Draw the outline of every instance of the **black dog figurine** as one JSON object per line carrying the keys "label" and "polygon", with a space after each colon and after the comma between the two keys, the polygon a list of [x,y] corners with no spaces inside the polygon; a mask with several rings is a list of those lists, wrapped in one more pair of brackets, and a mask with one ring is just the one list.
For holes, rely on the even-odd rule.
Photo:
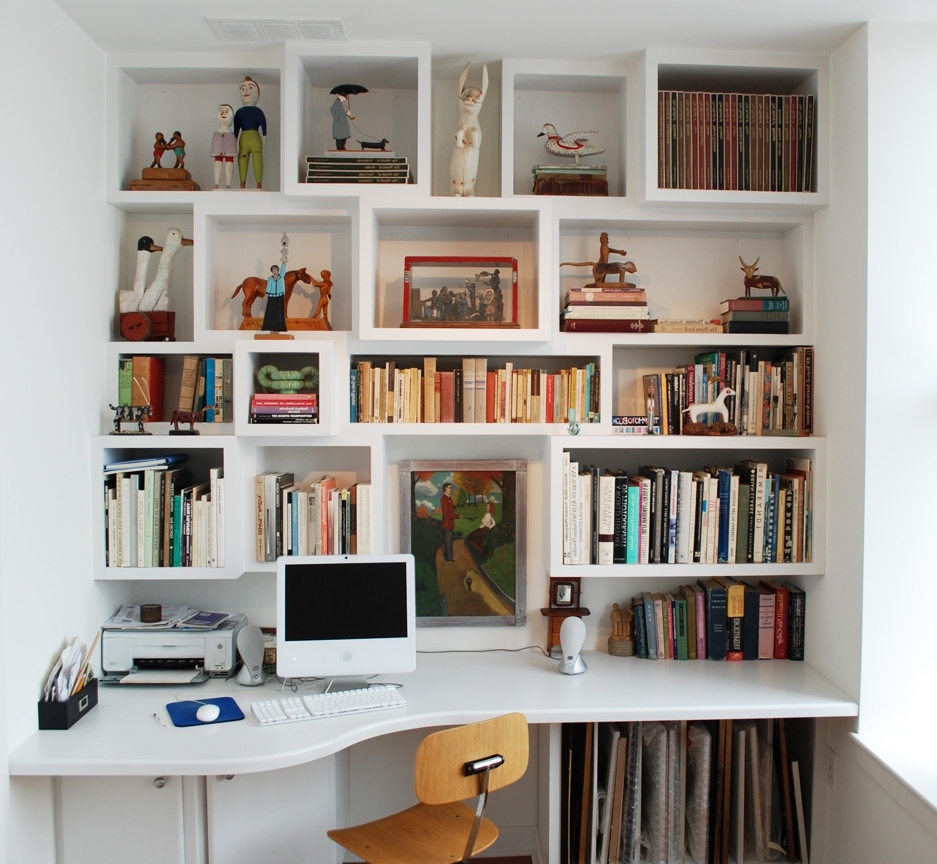
{"label": "black dog figurine", "polygon": [[386,145],[390,142],[385,138],[384,138],[377,142],[363,141],[357,141],[361,146],[362,150],[377,150],[386,151]]}

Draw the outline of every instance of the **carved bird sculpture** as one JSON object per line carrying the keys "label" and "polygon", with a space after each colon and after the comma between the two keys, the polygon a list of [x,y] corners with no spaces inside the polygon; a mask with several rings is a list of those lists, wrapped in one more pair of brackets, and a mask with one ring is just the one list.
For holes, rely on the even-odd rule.
{"label": "carved bird sculpture", "polygon": [[[172,276],[174,258],[183,247],[193,245],[193,241],[184,237],[180,229],[172,228],[167,233],[163,247],[157,246],[149,236],[143,236],[138,241],[135,273],[133,289],[119,291],[119,309],[122,313],[134,311],[155,311],[168,309],[169,287]],[[161,252],[157,270],[151,282],[147,286],[146,279],[150,260],[153,252]]]}
{"label": "carved bird sculpture", "polygon": [[587,144],[589,136],[597,135],[597,131],[579,131],[560,136],[553,124],[544,124],[541,131],[537,137],[546,136],[545,149],[553,155],[565,158],[572,158],[577,165],[581,156],[588,156],[597,155],[605,152],[605,148]]}

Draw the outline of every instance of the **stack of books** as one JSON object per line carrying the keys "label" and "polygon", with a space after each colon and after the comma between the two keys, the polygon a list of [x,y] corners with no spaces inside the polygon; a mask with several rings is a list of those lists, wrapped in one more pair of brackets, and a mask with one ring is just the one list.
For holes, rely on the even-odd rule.
{"label": "stack of books", "polygon": [[564,301],[564,306],[560,319],[560,331],[567,332],[651,332],[654,323],[651,319],[645,291],[629,283],[601,283],[594,286],[568,290]]}
{"label": "stack of books", "polygon": [[537,195],[608,196],[607,166],[577,165],[572,166],[566,165],[536,165],[531,169],[534,176],[533,194]]}
{"label": "stack of books", "polygon": [[371,151],[376,155],[366,155],[366,151],[329,151],[322,157],[306,156],[307,170],[306,183],[405,183],[412,182],[406,156],[398,156],[392,151]]}
{"label": "stack of books", "polygon": [[790,301],[785,296],[755,298],[747,297],[723,300],[720,309],[723,332],[730,333],[747,333],[789,334],[790,330]]}
{"label": "stack of books", "polygon": [[256,393],[252,396],[250,408],[250,423],[287,424],[318,423],[317,396],[313,393]]}

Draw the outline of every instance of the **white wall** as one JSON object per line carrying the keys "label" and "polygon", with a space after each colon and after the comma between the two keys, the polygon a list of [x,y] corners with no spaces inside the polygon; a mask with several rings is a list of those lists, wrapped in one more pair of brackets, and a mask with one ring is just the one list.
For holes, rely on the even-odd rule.
{"label": "white wall", "polygon": [[[933,541],[933,493],[926,480],[937,428],[937,394],[934,321],[937,316],[937,271],[934,266],[937,165],[933,150],[937,139],[937,114],[933,111],[934,83],[937,78],[937,26],[879,25],[869,29],[869,204],[867,411],[865,573],[860,732],[884,732],[929,722],[937,709],[937,656],[933,650],[934,620],[930,601],[937,564]],[[898,601],[893,614],[886,614],[883,605]]]}
{"label": "white wall", "polygon": [[35,0],[18,6],[0,31],[0,53],[5,93],[3,216],[0,243],[6,270],[0,382],[0,436],[5,463],[0,499],[0,691],[3,695],[0,732],[0,859],[43,864],[54,861],[50,781],[8,779],[7,754],[36,729],[36,703],[49,665],[65,637],[75,634],[89,641],[113,602],[106,590],[90,582],[91,561],[89,436],[95,434],[104,391],[102,343],[108,338],[116,290],[118,213],[104,203],[104,130],[105,56],[51,0]]}

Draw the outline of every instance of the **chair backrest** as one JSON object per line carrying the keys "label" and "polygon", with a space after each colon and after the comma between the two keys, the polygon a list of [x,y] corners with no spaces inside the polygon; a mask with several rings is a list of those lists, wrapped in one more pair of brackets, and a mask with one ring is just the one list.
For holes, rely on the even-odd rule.
{"label": "chair backrest", "polygon": [[490,772],[488,789],[492,791],[516,781],[525,773],[528,762],[529,739],[527,719],[522,713],[512,713],[490,719],[433,733],[424,738],[417,750],[415,765],[415,789],[418,799],[425,804],[442,804],[465,800],[482,793],[482,774],[465,776],[465,763],[496,754],[504,756],[504,763]]}

